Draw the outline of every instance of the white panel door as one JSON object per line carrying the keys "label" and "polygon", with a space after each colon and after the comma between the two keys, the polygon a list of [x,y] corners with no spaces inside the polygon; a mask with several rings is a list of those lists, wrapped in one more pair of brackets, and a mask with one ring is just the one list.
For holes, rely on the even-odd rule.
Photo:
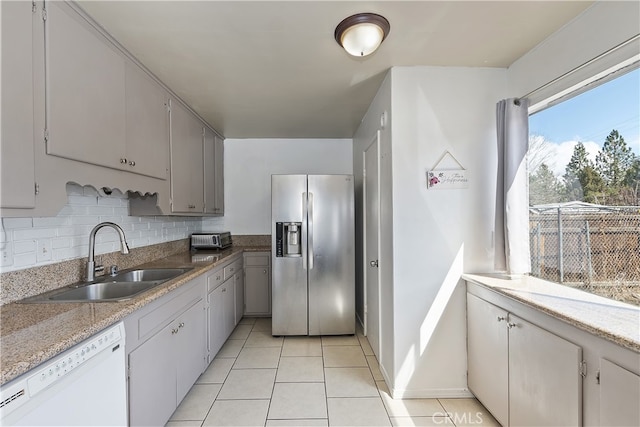
{"label": "white panel door", "polygon": [[67,158],[114,168],[121,168],[121,160],[125,153],[125,58],[79,15],[64,2],[47,2],[46,39],[46,85],[47,99],[46,112],[49,137],[46,153]]}
{"label": "white panel door", "polygon": [[473,393],[500,423],[504,426],[509,425],[509,381],[508,374],[509,338],[507,324],[508,313],[504,310],[485,301],[471,294],[467,294],[467,340],[468,386]]}
{"label": "white panel door", "polygon": [[364,316],[366,336],[378,360],[381,361],[380,346],[380,298],[379,275],[379,232],[380,228],[379,215],[379,208],[380,204],[379,193],[379,131],[377,131],[373,141],[364,153],[364,160],[365,174],[364,178],[365,240],[365,255],[364,259],[365,281],[365,311]]}
{"label": "white panel door", "polygon": [[206,334],[205,329],[206,323],[206,319],[203,302],[200,300],[190,308],[175,321],[177,331],[175,334],[176,366],[177,372],[177,398],[176,405],[179,405],[182,400],[205,368],[206,340]]}
{"label": "white panel door", "polygon": [[582,348],[522,319],[510,314],[509,321],[509,425],[514,426],[578,426],[582,424],[582,378],[579,368],[582,357]]}
{"label": "white panel door", "polygon": [[34,125],[33,72],[33,15],[31,2],[10,2],[4,1],[0,3],[1,13],[1,86],[2,90],[1,105],[0,168],[0,206],[4,208],[35,208]]}

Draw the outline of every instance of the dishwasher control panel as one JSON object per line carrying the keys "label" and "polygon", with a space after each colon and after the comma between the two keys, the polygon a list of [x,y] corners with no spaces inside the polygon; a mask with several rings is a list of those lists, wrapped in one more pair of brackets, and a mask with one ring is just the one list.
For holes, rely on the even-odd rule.
{"label": "dishwasher control panel", "polygon": [[104,350],[115,351],[120,344],[123,334],[121,330],[122,325],[116,325],[97,334],[89,340],[67,351],[61,356],[56,357],[56,359],[40,368],[36,368],[34,372],[27,380],[29,395],[32,396],[67,374],[80,366]]}

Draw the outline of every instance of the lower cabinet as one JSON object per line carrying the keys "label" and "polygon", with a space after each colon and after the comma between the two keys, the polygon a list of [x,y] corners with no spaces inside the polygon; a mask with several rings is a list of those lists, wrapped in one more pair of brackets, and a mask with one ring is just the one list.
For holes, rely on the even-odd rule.
{"label": "lower cabinet", "polygon": [[244,297],[244,272],[240,271],[235,274],[233,278],[234,280],[235,313],[234,325],[238,325],[244,314],[244,304],[245,306]]}
{"label": "lower cabinet", "polygon": [[606,359],[600,358],[600,426],[640,426],[640,376]]}
{"label": "lower cabinet", "polygon": [[535,425],[540,426],[577,426],[582,424],[582,377],[580,371],[582,360],[582,348],[471,294],[467,294],[468,326],[468,387],[503,426]]}
{"label": "lower cabinet", "polygon": [[267,251],[264,252],[246,252],[244,255],[244,282],[245,296],[244,294],[245,303],[244,314],[248,316],[267,316],[271,315],[271,272],[270,268],[271,252]]}
{"label": "lower cabinet", "polygon": [[[161,329],[129,354],[129,418],[131,426],[146,425],[164,425],[199,376],[205,370],[205,337],[204,300],[200,298]],[[170,311],[166,304],[157,309],[161,311]],[[151,317],[156,313],[150,313]]]}
{"label": "lower cabinet", "polygon": [[[207,311],[208,329],[209,356],[208,361],[211,362],[233,330],[235,326],[235,312],[236,308],[235,291],[235,280],[233,275],[209,292],[207,298],[209,307]],[[215,272],[209,276],[209,280],[214,280],[217,273]]]}

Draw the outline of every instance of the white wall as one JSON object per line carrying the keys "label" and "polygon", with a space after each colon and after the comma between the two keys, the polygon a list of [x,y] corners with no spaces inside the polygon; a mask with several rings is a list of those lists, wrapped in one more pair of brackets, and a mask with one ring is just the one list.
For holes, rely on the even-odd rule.
{"label": "white wall", "polygon": [[352,139],[226,139],[224,144],[225,156],[225,215],[223,219],[203,219],[203,230],[207,231],[227,229],[234,234],[271,234],[271,174],[351,174],[353,169],[352,158]]}
{"label": "white wall", "polygon": [[[73,184],[67,184],[67,203],[55,217],[1,218],[2,226],[0,234],[0,272],[12,271],[79,258],[88,257],[89,233],[94,226],[103,221],[115,222],[123,228],[129,247],[134,248],[187,238],[190,234],[201,230],[201,218],[177,217],[136,217],[128,215],[128,197],[115,190],[111,196],[101,196],[91,187],[83,187]],[[110,253],[119,250],[119,240],[116,232],[108,227],[99,231],[96,237],[96,254]]]}
{"label": "white wall", "polygon": [[[362,171],[362,155],[375,131],[380,128],[380,115],[386,111],[388,122],[381,135],[381,206],[380,265],[382,302],[381,365],[395,397],[455,397],[468,396],[466,376],[466,329],[465,288],[459,276],[464,272],[488,272],[493,270],[492,232],[494,227],[496,151],[495,134],[495,105],[506,93],[506,70],[444,67],[393,67],[354,137],[354,170]],[[427,190],[425,173],[434,166],[445,150],[449,150],[465,167],[470,178],[469,188],[457,190]],[[441,165],[452,168],[457,166],[449,160]],[[357,183],[361,193],[362,177],[359,171]]]}

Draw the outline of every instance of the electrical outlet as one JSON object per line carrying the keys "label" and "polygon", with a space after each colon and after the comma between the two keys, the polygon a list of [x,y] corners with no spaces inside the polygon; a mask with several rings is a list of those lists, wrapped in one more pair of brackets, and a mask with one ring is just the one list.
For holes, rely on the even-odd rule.
{"label": "electrical outlet", "polygon": [[12,243],[10,242],[5,242],[1,251],[0,252],[0,266],[4,267],[13,265],[13,250]]}
{"label": "electrical outlet", "polygon": [[42,240],[38,240],[37,245],[36,257],[38,263],[46,261],[50,261],[52,258],[52,243],[50,239],[46,239]]}

